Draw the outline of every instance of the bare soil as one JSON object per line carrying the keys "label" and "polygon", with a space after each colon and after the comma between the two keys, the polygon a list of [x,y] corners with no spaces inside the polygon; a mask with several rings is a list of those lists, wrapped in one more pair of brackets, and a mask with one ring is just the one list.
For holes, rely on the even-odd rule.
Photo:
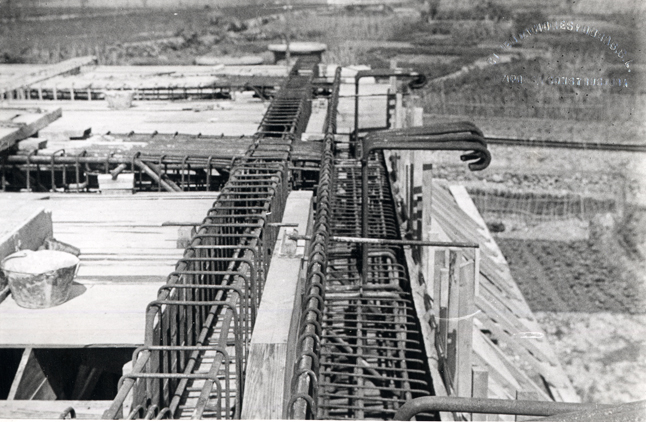
{"label": "bare soil", "polygon": [[549,224],[542,227],[543,239],[520,239],[497,237],[497,242],[508,261],[514,278],[544,330],[562,365],[583,402],[610,403],[622,403],[646,399],[646,279],[646,266],[643,252],[646,245],[646,209],[630,206],[623,220],[606,215],[589,222],[587,239],[570,241],[560,239],[558,223],[553,223],[551,240],[545,239],[550,232]]}
{"label": "bare soil", "polygon": [[646,399],[646,314],[635,315],[606,312],[585,313],[586,312],[536,312],[535,316],[546,332],[547,338],[553,346],[562,365],[583,402],[608,403],[624,403]]}

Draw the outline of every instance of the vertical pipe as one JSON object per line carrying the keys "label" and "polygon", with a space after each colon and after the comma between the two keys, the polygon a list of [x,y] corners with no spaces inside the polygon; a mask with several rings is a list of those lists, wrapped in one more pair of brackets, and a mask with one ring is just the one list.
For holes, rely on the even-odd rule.
{"label": "vertical pipe", "polygon": [[359,125],[359,83],[360,79],[355,79],[355,96],[354,119],[354,139],[357,143],[359,138],[359,133],[358,129]]}
{"label": "vertical pipe", "polygon": [[28,154],[27,159],[27,163],[25,171],[26,173],[26,187],[27,191],[31,191],[30,180],[30,158],[33,153],[34,155],[35,150],[33,150]]}
{"label": "vertical pipe", "polygon": [[5,191],[6,189],[6,156],[3,156],[2,159],[2,191]]}
{"label": "vertical pipe", "polygon": [[[368,154],[364,154],[365,159],[362,159],[362,237],[368,238],[368,231],[369,223],[368,218],[369,208],[368,179],[369,181],[368,170],[369,169],[368,162]],[[362,246],[362,275],[363,285],[367,284],[368,276],[368,252],[369,246],[367,243]]]}

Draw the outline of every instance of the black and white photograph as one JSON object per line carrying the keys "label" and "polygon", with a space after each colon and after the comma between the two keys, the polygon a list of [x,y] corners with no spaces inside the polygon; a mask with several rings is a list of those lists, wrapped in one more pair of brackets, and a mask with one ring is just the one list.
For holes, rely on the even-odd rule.
{"label": "black and white photograph", "polygon": [[375,420],[599,422],[646,422],[646,0],[0,0],[0,420],[104,419]]}

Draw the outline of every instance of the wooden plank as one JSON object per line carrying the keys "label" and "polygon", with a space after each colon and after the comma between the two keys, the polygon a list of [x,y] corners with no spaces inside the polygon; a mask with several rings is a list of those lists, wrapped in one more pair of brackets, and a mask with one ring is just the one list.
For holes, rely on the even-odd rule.
{"label": "wooden plank", "polygon": [[[52,237],[53,231],[51,213],[41,208],[34,210],[34,207],[21,203],[9,205],[0,210],[0,260],[20,249],[27,249],[36,250],[44,243],[45,239]],[[0,285],[0,289],[5,286]]]}
{"label": "wooden plank", "polygon": [[[247,372],[245,384],[245,400],[243,404],[242,419],[246,420],[259,419],[283,419],[283,411],[284,399],[283,395],[287,349],[287,343],[260,344],[256,343],[251,345],[247,367]],[[258,388],[262,386],[262,392]]]}
{"label": "wooden plank", "polygon": [[[432,207],[431,202],[432,194],[431,190],[432,186],[432,164],[422,163],[422,192],[421,215],[421,229],[422,235],[421,239],[427,241],[431,241],[431,225]],[[422,260],[422,274],[427,285],[427,292],[434,292],[434,280],[433,273],[435,254],[435,248],[424,247],[421,254]]]}
{"label": "wooden plank", "polygon": [[476,353],[490,371],[490,379],[496,377],[504,386],[508,393],[508,397],[513,397],[512,391],[515,391],[521,388],[518,381],[508,369],[505,361],[500,358],[498,354],[493,351],[497,347],[479,330],[477,330],[474,336],[474,349]]}
{"label": "wooden plank", "polygon": [[29,347],[25,349],[24,348],[19,365],[11,385],[7,400],[11,400],[15,399],[17,393],[22,382],[23,376],[31,355],[32,355],[32,348]]}
{"label": "wooden plank", "polygon": [[[305,251],[305,241],[292,241],[287,236],[294,228],[281,227],[273,252],[272,261],[267,276],[263,296],[259,307],[252,337],[247,368],[242,415],[242,419],[283,419],[287,399],[288,385],[291,378],[285,368],[293,366],[293,362],[288,362],[289,340],[293,340],[294,329],[293,324],[298,323],[298,318],[294,318],[294,313],[300,309],[296,307],[299,282],[302,276],[302,262]],[[293,191],[288,196],[283,219],[284,223],[297,224],[297,233],[306,234],[311,212],[312,192],[306,191]]]}
{"label": "wooden plank", "polygon": [[[121,283],[117,285],[111,284],[75,284],[67,302],[52,308],[34,310],[21,308],[12,300],[5,300],[0,306],[0,347],[98,347],[119,346],[130,347],[143,344],[144,338],[145,312],[147,304],[157,297],[157,291],[163,282],[140,284]],[[42,327],[52,327],[46,331]]]}
{"label": "wooden plank", "polygon": [[19,152],[20,151],[27,151],[40,150],[45,148],[47,144],[48,140],[45,138],[28,138],[17,142]]}
{"label": "wooden plank", "polygon": [[35,134],[41,129],[62,116],[62,109],[58,108],[50,111],[43,111],[37,110],[37,112],[30,111],[26,111],[14,118],[9,122],[18,126],[16,127],[3,127],[0,123],[0,152],[12,147],[16,142],[29,137]]}
{"label": "wooden plank", "polygon": [[40,365],[32,348],[26,348],[21,359],[17,373],[9,395],[9,399],[14,400],[56,400],[57,396],[54,390],[50,384],[46,375]]}
{"label": "wooden plank", "polygon": [[69,407],[74,407],[77,419],[101,419],[103,412],[109,408],[112,402],[107,400],[85,401],[51,400],[10,400],[6,401],[0,401],[0,419],[58,419],[62,412]]}

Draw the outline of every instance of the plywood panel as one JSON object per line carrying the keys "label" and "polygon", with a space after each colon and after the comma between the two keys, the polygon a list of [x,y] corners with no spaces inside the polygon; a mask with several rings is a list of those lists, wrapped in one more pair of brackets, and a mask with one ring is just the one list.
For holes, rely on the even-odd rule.
{"label": "plywood panel", "polygon": [[147,304],[156,298],[158,288],[164,283],[131,284],[127,283],[113,284],[94,284],[80,278],[73,288],[71,298],[64,304],[51,308],[39,310],[20,308],[13,299],[7,298],[0,306],[0,347],[20,347],[25,346],[42,347],[131,346],[144,344],[145,311]]}

